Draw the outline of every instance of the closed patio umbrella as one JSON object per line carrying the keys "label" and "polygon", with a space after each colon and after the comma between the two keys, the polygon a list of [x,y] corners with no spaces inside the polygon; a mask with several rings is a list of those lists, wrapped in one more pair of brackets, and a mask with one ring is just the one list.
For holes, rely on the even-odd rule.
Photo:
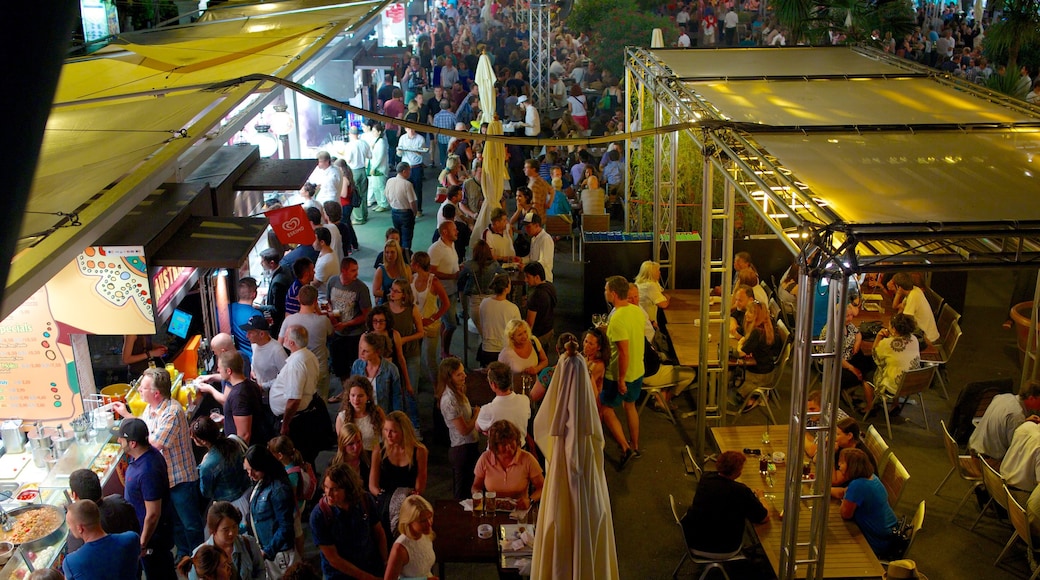
{"label": "closed patio umbrella", "polygon": [[572,342],[560,360],[534,423],[534,436],[540,450],[545,454],[547,470],[535,532],[535,541],[531,577],[537,579],[566,579],[593,578],[607,580],[619,578],[611,511],[603,463],[604,436],[595,401],[595,396],[585,359],[576,354],[577,344]]}
{"label": "closed patio umbrella", "polygon": [[[480,182],[484,198],[484,202],[479,210],[474,227],[474,234],[470,241],[472,247],[481,239],[481,235],[490,222],[490,214],[493,209],[501,206],[501,201],[506,172],[505,161],[505,146],[500,142],[486,141],[483,150],[483,171]],[[494,85],[496,78],[489,58],[485,52],[479,59],[476,74],[476,81],[478,86],[482,113],[482,121],[489,123],[487,135],[503,135],[501,121],[495,120],[496,96]]]}

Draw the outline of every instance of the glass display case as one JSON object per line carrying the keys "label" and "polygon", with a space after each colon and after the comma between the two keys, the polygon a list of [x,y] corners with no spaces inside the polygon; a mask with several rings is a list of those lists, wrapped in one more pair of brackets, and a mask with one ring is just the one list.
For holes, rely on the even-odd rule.
{"label": "glass display case", "polygon": [[17,545],[10,558],[0,569],[0,580],[27,578],[32,571],[53,566],[63,552],[68,533],[64,520],[64,507],[69,501],[68,490],[70,473],[78,469],[89,468],[99,475],[103,489],[114,475],[122,452],[108,431],[99,431],[94,437],[78,438],[54,461],[49,462],[42,468],[36,466],[30,458],[17,457],[23,454],[7,454],[0,460],[12,466],[2,473],[8,477],[0,478],[0,498],[4,498],[0,505],[4,512],[14,517],[33,512],[46,516],[47,522],[53,522],[57,515],[60,525],[40,538]]}

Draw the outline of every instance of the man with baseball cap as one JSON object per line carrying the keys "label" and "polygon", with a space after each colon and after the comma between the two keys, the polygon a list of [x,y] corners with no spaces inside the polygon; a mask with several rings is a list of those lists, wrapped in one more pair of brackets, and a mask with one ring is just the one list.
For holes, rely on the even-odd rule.
{"label": "man with baseball cap", "polygon": [[244,324],[239,327],[245,332],[251,345],[253,355],[251,368],[253,377],[264,390],[268,390],[282,368],[288,356],[281,344],[274,340],[271,335],[271,327],[264,316],[253,316]]}
{"label": "man with baseball cap", "polygon": [[149,429],[143,420],[136,418],[126,418],[119,424],[116,435],[123,452],[130,458],[125,475],[124,498],[133,506],[141,527],[140,541],[142,565],[148,580],[164,579],[176,580],[172,550],[174,543],[173,525],[174,517],[166,462],[161,453],[149,443]]}

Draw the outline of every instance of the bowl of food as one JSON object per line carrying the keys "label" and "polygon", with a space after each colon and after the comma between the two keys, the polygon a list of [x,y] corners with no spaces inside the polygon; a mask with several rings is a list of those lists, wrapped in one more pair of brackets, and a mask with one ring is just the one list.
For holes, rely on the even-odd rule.
{"label": "bowl of food", "polygon": [[27,550],[34,550],[51,545],[64,535],[65,523],[64,511],[60,507],[48,505],[28,505],[8,511],[8,516],[13,526],[10,531],[0,531],[0,543],[7,542],[17,546],[25,546]]}
{"label": "bowl of food", "polygon": [[0,542],[0,566],[5,565],[13,554],[16,547],[13,543],[9,542]]}

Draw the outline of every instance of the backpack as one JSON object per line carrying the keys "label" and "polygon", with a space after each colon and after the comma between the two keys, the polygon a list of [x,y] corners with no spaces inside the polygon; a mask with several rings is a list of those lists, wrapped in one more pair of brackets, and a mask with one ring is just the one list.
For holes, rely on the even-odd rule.
{"label": "backpack", "polygon": [[315,497],[318,479],[311,463],[304,462],[299,466],[294,466],[286,470],[288,474],[296,473],[300,473],[300,480],[295,491],[297,501],[309,501]]}

